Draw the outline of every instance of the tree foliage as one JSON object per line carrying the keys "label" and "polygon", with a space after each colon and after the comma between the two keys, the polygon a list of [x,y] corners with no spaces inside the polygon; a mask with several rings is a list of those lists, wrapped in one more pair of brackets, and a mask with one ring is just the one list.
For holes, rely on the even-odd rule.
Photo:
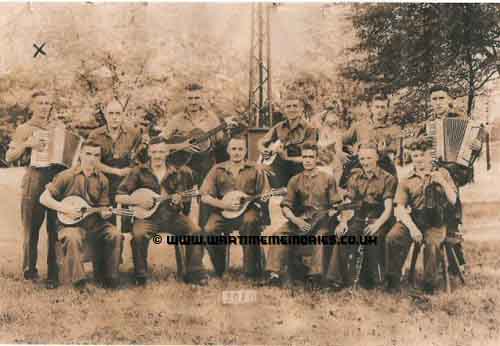
{"label": "tree foliage", "polygon": [[467,113],[471,114],[475,98],[484,88],[487,83],[498,77],[500,70],[500,5],[483,3],[465,4],[406,3],[402,4],[365,4],[356,6],[351,19],[359,41],[351,51],[356,57],[343,71],[350,78],[371,83],[373,92],[379,89],[389,93],[404,90],[405,96],[415,100],[423,99],[430,84],[440,83],[445,84],[455,91],[455,96],[467,96]]}

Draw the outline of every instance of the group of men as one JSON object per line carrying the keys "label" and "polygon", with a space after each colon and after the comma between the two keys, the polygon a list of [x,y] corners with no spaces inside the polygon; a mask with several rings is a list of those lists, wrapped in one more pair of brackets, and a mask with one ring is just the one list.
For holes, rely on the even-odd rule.
{"label": "group of men", "polygon": [[[305,280],[315,287],[344,288],[358,280],[364,288],[372,288],[385,284],[390,291],[399,290],[402,267],[412,242],[424,242],[424,290],[431,293],[436,288],[440,246],[448,231],[456,232],[461,221],[456,212],[448,212],[440,222],[428,222],[426,192],[429,185],[435,186],[441,202],[449,205],[449,210],[459,210],[458,187],[469,180],[471,167],[434,167],[431,142],[420,129],[416,137],[405,143],[414,164],[413,173],[398,182],[395,158],[401,149],[399,139],[401,131],[386,125],[389,101],[385,95],[377,95],[370,101],[370,116],[345,131],[339,125],[340,114],[334,110],[321,115],[321,128],[314,128],[304,118],[304,101],[291,91],[283,99],[284,120],[272,127],[257,144],[263,161],[256,163],[248,161],[247,138],[234,129],[239,125],[232,119],[223,119],[203,107],[203,86],[191,83],[185,90],[186,107],[182,113],[171,117],[160,135],[144,140],[140,131],[125,124],[123,105],[114,98],[105,107],[105,126],[92,131],[80,148],[78,165],[67,169],[56,165],[28,168],[24,177],[21,207],[24,236],[23,259],[24,279],[37,280],[37,248],[40,227],[46,216],[48,237],[48,288],[69,283],[81,288],[87,281],[83,265],[87,249],[91,247],[95,281],[106,287],[115,288],[120,285],[119,268],[124,243],[109,205],[154,210],[149,217],[135,217],[131,225],[132,238],[131,243],[136,285],[146,285],[148,278],[148,249],[150,239],[159,232],[198,236],[225,234],[237,229],[241,235],[261,235],[266,225],[268,205],[257,197],[277,187],[286,187],[287,192],[280,205],[286,223],[271,232],[275,235],[368,235],[377,237],[376,245],[367,245],[362,253],[358,244],[271,245],[266,257],[259,244],[243,244],[243,270],[246,277],[253,280],[265,279],[269,284],[280,285],[290,277]],[[38,92],[33,95],[31,120],[16,129],[6,157],[9,162],[39,147],[34,132],[51,126],[52,101],[46,92]],[[184,282],[197,285],[207,285],[207,272],[203,266],[204,244],[187,245],[183,260],[185,265]],[[454,116],[450,111],[451,98],[446,87],[436,87],[429,92],[434,117]],[[98,212],[90,215],[75,225],[64,224],[56,218],[56,213],[77,217],[82,216],[83,209],[64,203],[64,198],[77,195]],[[222,277],[227,268],[227,247],[223,244],[206,246],[214,268],[214,276]],[[194,189],[201,195],[199,219],[190,218],[191,198],[185,193]],[[362,254],[359,279],[352,270]],[[241,212],[236,218],[224,217],[224,211]],[[244,200],[253,197],[251,204],[243,209]],[[347,202],[352,205],[351,210],[340,210]],[[475,143],[474,150],[480,150],[480,143]]]}

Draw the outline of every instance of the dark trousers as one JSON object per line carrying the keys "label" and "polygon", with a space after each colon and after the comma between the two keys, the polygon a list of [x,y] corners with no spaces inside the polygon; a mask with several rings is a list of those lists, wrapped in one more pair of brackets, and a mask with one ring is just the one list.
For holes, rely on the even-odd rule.
{"label": "dark trousers", "polygon": [[[176,235],[201,235],[201,229],[193,223],[191,219],[183,214],[168,210],[164,210],[159,210],[161,215],[148,220],[136,220],[133,225],[131,245],[136,278],[137,277],[145,277],[148,270],[148,251],[149,241],[154,234],[162,232],[170,233]],[[200,273],[204,271],[202,261],[205,248],[201,245],[186,245],[186,273],[187,275]],[[160,246],[166,246],[162,243]]]}
{"label": "dark trousers", "polygon": [[[309,244],[307,245],[299,244],[270,245],[269,248],[266,270],[272,272],[282,275],[289,274],[293,278],[299,278],[305,275],[319,275],[324,276],[328,269],[329,260],[332,250],[332,246],[325,244]],[[300,232],[295,224],[288,222],[271,234],[274,236],[287,236],[300,235]],[[330,229],[330,225],[327,218],[317,225],[315,235],[320,236],[326,236],[332,234],[333,229]]]}
{"label": "dark trousers", "polygon": [[89,250],[92,254],[92,259],[95,279],[99,282],[107,282],[105,280],[118,279],[119,273],[119,268],[123,236],[116,229],[113,225],[108,224],[97,230],[87,230],[81,227],[64,227],[59,230],[59,240],[61,243],[61,251],[59,260],[60,266],[59,281],[63,284],[75,283],[85,278],[84,266],[85,256]]}
{"label": "dark trousers", "polygon": [[[216,212],[211,214],[204,228],[207,235],[227,233],[237,229],[241,236],[256,236],[261,234],[262,230],[259,219],[260,212],[255,208],[249,208],[239,217],[235,219],[225,219],[220,213]],[[261,250],[260,245],[242,244],[243,254],[243,269],[246,275],[252,277],[260,275],[262,271],[260,264],[262,260],[261,255]],[[214,244],[212,245],[207,245],[207,249],[211,258],[215,271],[218,275],[222,275],[226,270],[225,266],[227,253],[226,252],[226,245],[222,244]]]}
{"label": "dark trousers", "polygon": [[55,211],[49,210],[39,203],[39,199],[44,190],[46,185],[50,182],[56,174],[64,169],[61,167],[56,167],[42,168],[28,167],[22,181],[21,215],[23,228],[23,272],[33,274],[37,273],[38,244],[40,228],[47,214],[46,222],[48,241],[48,254],[47,258],[48,276],[49,280],[56,281],[58,276],[58,272],[55,248],[57,237],[57,217]]}
{"label": "dark trousers", "polygon": [[[377,235],[377,239],[376,243],[364,244],[363,260],[361,263],[361,270],[359,280],[361,285],[367,287],[371,287],[382,284],[384,279],[385,265],[385,241],[386,235],[390,228],[390,219],[386,224],[382,226]],[[354,280],[354,270],[357,259],[359,245],[355,244],[340,244],[338,243],[334,246],[327,275],[327,280],[334,282],[340,285],[351,285]],[[344,236],[353,236],[360,240],[360,236],[364,235],[364,230],[367,225],[364,219],[352,219],[348,226],[348,230]]]}
{"label": "dark trousers", "polygon": [[[386,251],[388,252],[389,263],[387,265],[387,270],[386,275],[392,282],[400,282],[401,271],[413,241],[407,228],[402,223],[398,222],[392,228],[387,235],[386,239],[387,243]],[[424,284],[430,286],[435,287],[438,277],[438,268],[440,257],[440,247],[446,235],[446,227],[422,229],[424,244]]]}

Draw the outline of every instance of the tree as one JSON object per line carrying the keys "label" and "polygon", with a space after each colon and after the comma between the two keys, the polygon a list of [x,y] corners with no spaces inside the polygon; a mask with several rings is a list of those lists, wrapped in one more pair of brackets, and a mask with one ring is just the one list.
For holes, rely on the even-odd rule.
{"label": "tree", "polygon": [[467,112],[469,116],[473,109],[474,99],[484,88],[487,83],[498,77],[500,70],[498,65],[500,52],[500,4],[466,4],[407,3],[396,5],[392,4],[356,5],[351,19],[359,41],[350,51],[357,57],[344,70],[345,75],[353,79],[372,83],[372,92],[384,90],[387,94],[406,89],[406,97],[416,100],[423,99],[429,86],[434,83],[444,83],[454,90],[457,96],[467,96]]}

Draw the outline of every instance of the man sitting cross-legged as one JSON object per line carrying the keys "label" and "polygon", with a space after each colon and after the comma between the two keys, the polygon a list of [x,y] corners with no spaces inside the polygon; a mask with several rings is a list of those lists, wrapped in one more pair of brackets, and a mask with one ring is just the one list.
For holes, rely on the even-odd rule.
{"label": "man sitting cross-legged", "polygon": [[[94,273],[96,280],[101,282],[105,287],[116,288],[119,283],[119,274],[120,252],[122,241],[122,236],[113,225],[106,221],[111,215],[110,209],[104,208],[97,214],[90,215],[75,226],[65,226],[59,223],[58,234],[58,241],[62,242],[62,256],[60,260],[61,266],[59,274],[59,280],[61,284],[72,283],[78,287],[85,283],[85,274],[83,265],[84,251],[87,245],[94,249]],[[40,203],[50,209],[75,217],[81,216],[81,208],[66,205],[60,201],[69,196],[75,196],[80,197],[92,207],[106,207],[110,205],[109,194],[109,182],[103,173],[96,169],[96,165],[100,162],[101,154],[101,147],[93,141],[85,141],[81,147],[80,160],[80,165],[66,170],[58,174],[47,186],[40,198]]]}

